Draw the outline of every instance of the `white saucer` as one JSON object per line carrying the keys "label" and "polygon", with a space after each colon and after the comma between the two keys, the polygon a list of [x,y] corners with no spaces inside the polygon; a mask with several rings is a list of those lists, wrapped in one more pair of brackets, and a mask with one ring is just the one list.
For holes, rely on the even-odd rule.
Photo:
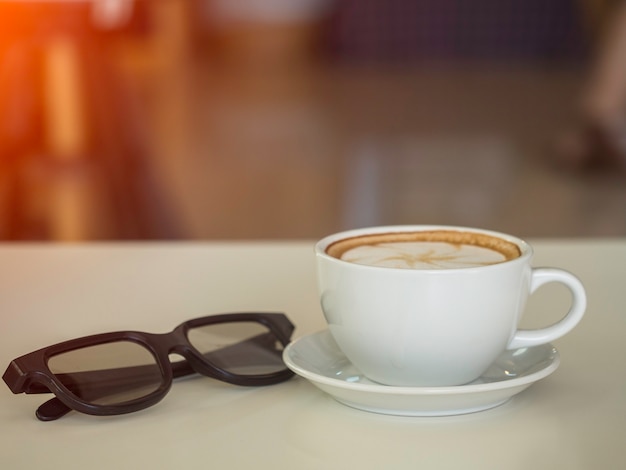
{"label": "white saucer", "polygon": [[461,386],[431,387],[399,387],[382,385],[369,380],[356,369],[340,350],[327,329],[301,338],[288,345],[283,354],[283,359],[288,367],[340,402],[354,408],[377,413],[408,416],[440,416],[464,414],[490,409],[504,403],[537,381],[557,370],[560,360],[558,351],[550,344],[504,352],[480,378],[469,384]]}

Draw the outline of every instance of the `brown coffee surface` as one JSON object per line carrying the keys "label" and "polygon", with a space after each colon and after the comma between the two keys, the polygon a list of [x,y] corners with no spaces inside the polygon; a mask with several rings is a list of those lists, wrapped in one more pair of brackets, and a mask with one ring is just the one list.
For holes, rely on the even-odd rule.
{"label": "brown coffee surface", "polygon": [[326,250],[327,254],[336,258],[361,264],[380,266],[416,268],[435,268],[442,269],[496,264],[517,258],[521,255],[520,249],[516,244],[501,238],[481,233],[466,231],[434,230],[432,231],[400,232],[366,235],[344,239],[333,243]]}

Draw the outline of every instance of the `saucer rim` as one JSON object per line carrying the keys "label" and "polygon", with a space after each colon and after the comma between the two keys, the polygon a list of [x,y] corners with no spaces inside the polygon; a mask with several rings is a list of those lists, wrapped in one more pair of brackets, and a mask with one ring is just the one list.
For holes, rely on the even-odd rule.
{"label": "saucer rim", "polygon": [[[550,347],[552,353],[548,358],[550,362],[546,367],[527,375],[493,382],[450,386],[429,386],[425,387],[413,386],[396,386],[372,383],[368,384],[357,382],[350,382],[321,375],[304,368],[293,361],[290,356],[292,352],[302,341],[328,335],[332,336],[328,328],[319,331],[301,336],[289,343],[283,352],[283,360],[288,367],[297,374],[315,383],[325,384],[332,387],[336,387],[359,392],[371,392],[380,394],[399,395],[447,395],[481,393],[526,386],[538,381],[552,374],[560,366],[560,354],[556,347],[549,342],[542,345]],[[346,356],[338,349],[342,359]]]}

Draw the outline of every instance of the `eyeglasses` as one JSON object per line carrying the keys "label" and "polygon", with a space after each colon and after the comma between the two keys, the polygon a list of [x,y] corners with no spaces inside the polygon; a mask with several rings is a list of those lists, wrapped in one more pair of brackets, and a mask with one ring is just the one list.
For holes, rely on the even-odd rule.
{"label": "eyeglasses", "polygon": [[[93,415],[114,415],[134,412],[156,404],[167,394],[175,378],[197,373],[232,384],[246,386],[259,386],[279,383],[290,378],[294,374],[282,362],[282,351],[289,341],[295,327],[283,313],[235,313],[208,316],[184,322],[169,333],[157,334],[132,331],[123,331],[93,335],[59,343],[27,354],[12,361],[2,377],[13,393],[39,394],[51,392],[56,396],[40,406],[35,415],[42,421],[56,420],[72,410]],[[181,361],[171,362],[169,355],[174,353],[184,357]]]}

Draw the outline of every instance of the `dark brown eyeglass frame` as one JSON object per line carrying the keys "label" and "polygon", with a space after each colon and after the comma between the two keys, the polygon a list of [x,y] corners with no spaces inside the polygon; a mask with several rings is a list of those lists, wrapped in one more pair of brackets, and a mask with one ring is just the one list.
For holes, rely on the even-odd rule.
{"label": "dark brown eyeglass frame", "polygon": [[[197,373],[228,383],[244,386],[263,386],[282,382],[293,376],[293,372],[286,367],[273,373],[252,375],[240,375],[224,369],[211,362],[211,355],[221,353],[229,349],[243,348],[250,341],[265,343],[270,350],[278,340],[284,348],[289,342],[295,327],[283,313],[230,313],[201,317],[184,322],[168,333],[157,334],[134,331],[122,331],[92,335],[63,342],[40,349],[13,360],[3,375],[3,379],[13,393],[39,394],[52,392],[55,397],[40,406],[35,414],[42,421],[55,420],[72,410],[88,414],[102,416],[122,414],[138,411],[158,403],[168,393],[175,378]],[[120,341],[128,341],[141,345],[153,355],[162,375],[162,381],[157,389],[145,396],[114,405],[102,405],[90,403],[75,395],[48,366],[48,360],[55,355],[80,349]],[[265,326],[269,332],[255,338],[231,345],[204,355],[193,346],[186,335],[190,329],[212,325],[237,322],[255,322]],[[141,384],[141,369],[149,366],[130,366],[117,369],[81,372],[86,378],[107,386],[109,390],[122,390],[132,384]],[[168,356],[173,353],[182,356],[184,360],[172,363]]]}

